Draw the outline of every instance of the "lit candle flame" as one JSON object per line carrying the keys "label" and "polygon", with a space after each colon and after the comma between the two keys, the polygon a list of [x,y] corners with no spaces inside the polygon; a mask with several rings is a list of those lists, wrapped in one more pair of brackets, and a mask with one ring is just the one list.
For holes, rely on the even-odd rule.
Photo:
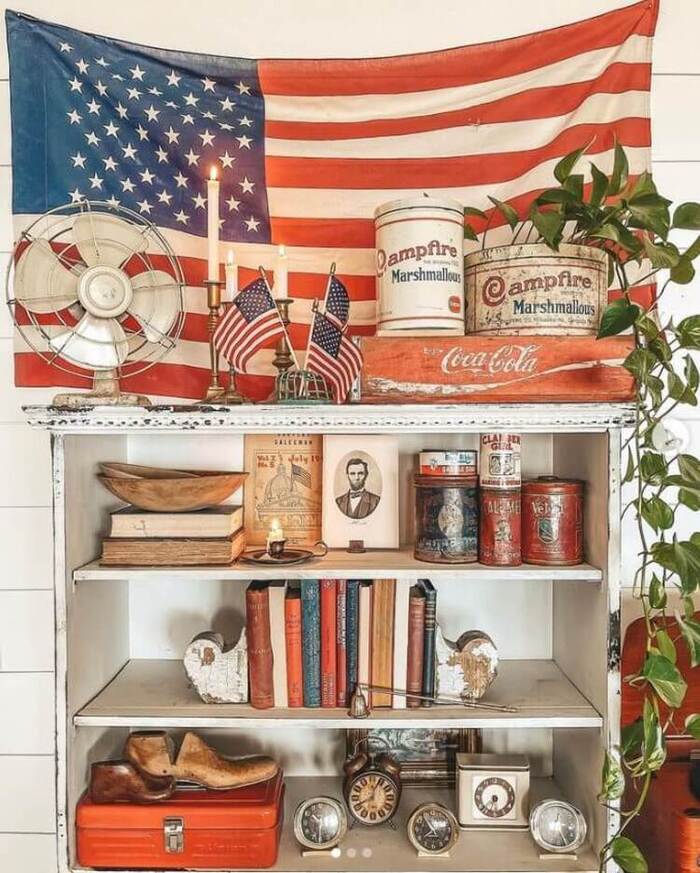
{"label": "lit candle flame", "polygon": [[234,253],[232,249],[229,249],[227,255],[227,264],[231,266],[234,262]]}
{"label": "lit candle flame", "polygon": [[216,180],[217,178],[217,169],[215,165],[212,165],[210,171],[210,180]]}
{"label": "lit candle flame", "polygon": [[281,259],[282,258],[286,257],[286,249],[284,244],[280,244],[278,248],[278,255]]}

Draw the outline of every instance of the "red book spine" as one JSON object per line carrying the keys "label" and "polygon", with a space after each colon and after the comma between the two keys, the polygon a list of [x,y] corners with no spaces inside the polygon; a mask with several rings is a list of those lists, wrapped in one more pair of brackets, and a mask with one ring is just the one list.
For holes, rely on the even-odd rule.
{"label": "red book spine", "polygon": [[320,585],[321,615],[321,707],[336,707],[336,584],[335,580],[321,580]]}
{"label": "red book spine", "polygon": [[256,708],[269,708],[274,706],[273,675],[273,657],[270,632],[269,595],[267,586],[253,582],[246,591],[246,625],[251,705]]}
{"label": "red book spine", "polygon": [[288,707],[303,707],[302,635],[301,597],[292,595],[285,598],[285,633],[287,668],[287,679]]}
{"label": "red book spine", "polygon": [[346,605],[347,585],[346,580],[338,580],[336,584],[336,682],[337,707],[344,707],[348,706],[347,673],[347,618]]}
{"label": "red book spine", "polygon": [[[421,596],[419,590],[414,586],[411,590],[409,600],[408,649],[406,690],[418,695],[422,694],[423,676],[424,619],[425,615],[425,598]],[[407,701],[407,708],[417,708],[422,704],[418,698],[408,696]]]}

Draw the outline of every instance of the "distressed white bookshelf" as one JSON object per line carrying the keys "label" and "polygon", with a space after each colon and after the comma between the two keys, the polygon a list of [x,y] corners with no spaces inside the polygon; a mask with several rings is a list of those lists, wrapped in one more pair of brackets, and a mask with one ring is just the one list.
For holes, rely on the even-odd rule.
{"label": "distressed white bookshelf", "polygon": [[[278,754],[288,775],[286,822],[276,871],[330,870],[363,873],[397,870],[418,873],[436,866],[416,857],[405,836],[405,819],[420,799],[454,800],[444,789],[406,789],[396,831],[352,829],[339,859],[302,859],[288,825],[301,797],[325,792],[340,796],[339,774],[347,728],[480,727],[486,749],[528,752],[533,760],[533,797],[561,795],[580,806],[589,822],[590,840],[575,860],[542,859],[528,834],[463,833],[457,849],[439,867],[451,873],[559,873],[597,870],[597,852],[613,829],[616,813],[596,803],[602,754],[619,742],[620,488],[621,431],[634,419],[631,406],[610,404],[474,405],[455,406],[225,407],[164,406],[147,409],[66,410],[36,406],[25,408],[29,423],[52,434],[56,637],[57,856],[60,873],[77,870],[73,810],[86,785],[90,761],[119,755],[129,728],[164,728],[178,736],[187,728],[200,730],[227,754],[259,749]],[[204,705],[187,685],[180,657],[191,636],[214,625],[221,614],[241,617],[247,580],[272,577],[268,570],[244,565],[221,568],[106,568],[97,562],[109,512],[119,505],[95,480],[97,461],[114,460],[240,469],[245,433],[331,433],[394,433],[399,436],[401,492],[401,550],[352,555],[337,549],[312,564],[288,568],[273,578],[431,578],[438,589],[438,616],[448,637],[474,626],[493,634],[502,654],[500,675],[486,700],[517,706],[516,714],[441,707],[417,710],[375,710],[366,722],[353,721],[344,710],[255,710],[248,706]],[[524,473],[574,476],[586,480],[585,563],[568,568],[447,566],[414,561],[411,548],[410,472],[415,452],[423,448],[476,447],[479,433],[501,430],[522,433]]]}

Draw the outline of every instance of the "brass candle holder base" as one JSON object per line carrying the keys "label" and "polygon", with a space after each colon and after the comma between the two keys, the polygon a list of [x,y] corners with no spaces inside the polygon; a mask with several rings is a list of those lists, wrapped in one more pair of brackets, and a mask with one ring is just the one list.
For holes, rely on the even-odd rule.
{"label": "brass candle holder base", "polygon": [[209,309],[208,322],[208,334],[210,354],[210,380],[209,385],[201,402],[213,403],[218,402],[225,390],[219,380],[218,353],[214,345],[214,335],[218,322],[219,312],[221,304],[221,282],[217,280],[208,280],[204,283],[207,289],[207,305]]}
{"label": "brass candle holder base", "polygon": [[231,367],[229,370],[229,380],[228,385],[217,401],[219,403],[225,405],[239,405],[248,402],[246,398],[241,394],[238,391],[236,387],[236,375],[235,370]]}
{"label": "brass candle holder base", "polygon": [[[267,399],[267,403],[277,403],[280,399],[280,377],[290,369],[295,363],[286,335],[280,339],[275,348],[275,354],[272,361],[273,366],[277,369],[278,373],[275,382],[275,387],[273,391]],[[290,323],[289,312],[289,307],[294,301],[290,298],[281,298],[275,300],[284,328],[287,330]]]}

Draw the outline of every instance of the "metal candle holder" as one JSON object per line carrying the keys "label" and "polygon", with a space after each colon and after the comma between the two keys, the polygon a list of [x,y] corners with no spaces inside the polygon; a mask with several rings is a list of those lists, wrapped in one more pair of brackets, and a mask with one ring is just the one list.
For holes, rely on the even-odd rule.
{"label": "metal candle holder", "polygon": [[235,372],[231,366],[229,370],[229,385],[224,389],[220,382],[219,363],[219,355],[214,343],[214,335],[218,322],[222,303],[221,296],[222,284],[220,280],[207,280],[205,284],[207,288],[207,305],[209,309],[208,322],[208,335],[210,351],[210,382],[203,400],[206,402],[227,405],[238,405],[246,402],[245,398],[236,390]]}
{"label": "metal candle holder", "polygon": [[281,298],[275,300],[276,305],[283,325],[285,329],[285,334],[278,342],[275,348],[275,353],[272,362],[273,366],[277,369],[278,373],[275,379],[275,387],[272,393],[268,399],[268,402],[275,403],[280,401],[280,379],[295,363],[294,358],[287,339],[287,330],[290,323],[289,312],[289,306],[295,301],[290,298]]}

